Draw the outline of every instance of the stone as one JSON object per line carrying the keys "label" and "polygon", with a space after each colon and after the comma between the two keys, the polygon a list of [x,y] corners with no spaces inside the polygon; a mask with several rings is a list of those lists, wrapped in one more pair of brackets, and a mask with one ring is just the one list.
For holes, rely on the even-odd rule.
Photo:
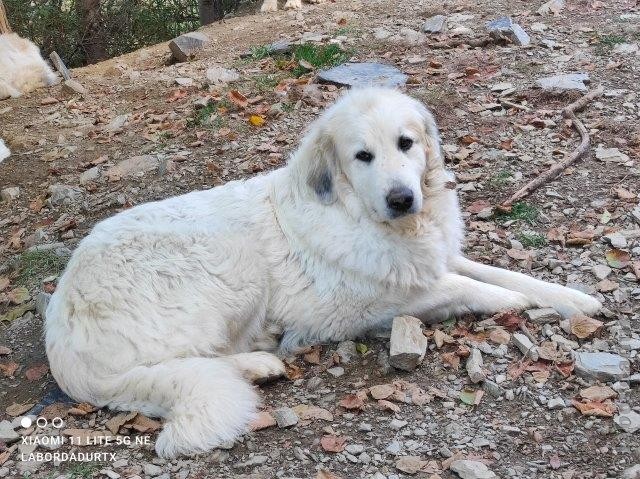
{"label": "stone", "polygon": [[80,175],[79,180],[80,185],[85,185],[88,183],[95,181],[99,178],[100,174],[100,168],[97,166],[95,166],[85,171]]}
{"label": "stone", "polygon": [[110,479],[118,479],[121,477],[120,474],[119,474],[112,470],[108,469],[103,469],[99,471],[100,473],[106,476]]}
{"label": "stone", "polygon": [[442,15],[436,15],[427,19],[422,26],[422,31],[426,33],[431,33],[431,34],[444,32],[446,28],[446,16]]}
{"label": "stone", "polygon": [[139,155],[121,161],[107,170],[106,174],[109,181],[116,181],[124,177],[135,175],[143,175],[146,173],[156,170],[159,165],[159,161],[156,155]]}
{"label": "stone", "polygon": [[174,80],[177,85],[184,87],[190,87],[194,85],[194,81],[192,78],[186,77],[176,77]]}
{"label": "stone", "polygon": [[543,308],[539,309],[526,310],[523,314],[528,321],[538,324],[547,324],[559,322],[562,319],[559,313],[557,313],[554,309],[550,308]]}
{"label": "stone", "polygon": [[560,13],[560,11],[564,8],[565,4],[565,0],[549,0],[540,7],[536,12],[540,15],[548,15],[552,14],[556,15]]}
{"label": "stone", "polygon": [[399,430],[406,426],[408,423],[407,421],[396,419],[394,419],[390,422],[389,427],[394,430]]}
{"label": "stone", "polygon": [[355,455],[359,455],[364,452],[365,447],[363,446],[365,445],[355,444],[350,444],[345,447],[345,450],[350,454]]}
{"label": "stone", "polygon": [[466,363],[466,369],[470,379],[474,383],[478,383],[483,381],[487,378],[482,368],[483,364],[483,360],[482,356],[480,352],[477,348],[473,348]]}
{"label": "stone", "polygon": [[39,292],[36,297],[35,302],[35,309],[38,314],[40,314],[43,319],[45,319],[45,313],[51,298],[51,294],[44,292]]}
{"label": "stone", "polygon": [[255,455],[246,461],[234,464],[233,468],[234,467],[238,468],[253,467],[259,466],[265,464],[269,460],[268,456],[262,455]]}
{"label": "stone", "polygon": [[421,363],[425,356],[428,342],[422,331],[422,322],[417,318],[410,316],[400,316],[393,319],[390,343],[390,363],[393,367],[407,371],[412,371]]}
{"label": "stone", "polygon": [[396,461],[395,467],[399,470],[407,474],[413,475],[419,472],[423,468],[426,463],[426,461],[421,460],[420,457],[414,456],[404,456]]}
{"label": "stone", "polygon": [[562,409],[565,407],[565,403],[563,399],[560,397],[550,399],[547,403],[547,407],[550,409]]}
{"label": "stone", "polygon": [[143,467],[144,473],[149,476],[154,477],[160,475],[162,472],[162,468],[159,466],[155,464],[151,463],[145,463]]}
{"label": "stone", "polygon": [[114,133],[120,131],[126,123],[130,117],[130,114],[121,114],[113,118],[108,124],[103,127],[103,131],[110,133]]}
{"label": "stone", "polygon": [[19,198],[20,194],[20,188],[18,187],[9,187],[2,189],[0,192],[0,198],[5,202],[11,202]]}
{"label": "stone", "polygon": [[0,442],[3,442],[7,444],[10,444],[19,440],[20,439],[20,435],[14,431],[14,428],[10,421],[6,420],[2,420],[4,421],[0,421]]}
{"label": "stone", "polygon": [[519,24],[513,22],[511,18],[507,16],[503,16],[491,21],[486,24],[487,29],[492,37],[499,39],[505,39],[517,45],[526,46],[530,44],[530,37]]}
{"label": "stone", "polygon": [[598,264],[592,268],[592,272],[597,279],[602,280],[606,278],[611,274],[612,270],[609,266],[601,264]]}
{"label": "stone", "polygon": [[377,86],[388,87],[396,87],[403,86],[407,80],[407,76],[394,66],[377,63],[370,63],[347,63],[327,70],[323,70],[318,73],[318,80],[323,83],[328,83],[340,86],[357,87]]}
{"label": "stone", "polygon": [[483,384],[483,388],[485,392],[486,392],[493,397],[496,398],[500,397],[503,393],[503,391],[500,385],[495,382],[489,380],[485,380]]}
{"label": "stone", "polygon": [[70,94],[79,94],[83,96],[87,94],[87,91],[85,87],[81,85],[78,81],[72,79],[68,79],[63,82],[63,91]]}
{"label": "stone", "polygon": [[537,86],[545,90],[556,90],[561,91],[570,90],[587,91],[587,87],[584,82],[589,82],[589,75],[585,73],[572,73],[570,74],[563,74],[540,78],[536,82]]}
{"label": "stone", "polygon": [[8,147],[7,147],[2,139],[0,139],[0,163],[11,155],[11,153]]}
{"label": "stone", "polygon": [[596,158],[602,161],[606,162],[625,163],[629,161],[629,156],[622,152],[616,147],[606,148],[601,144],[595,149],[595,154]]}
{"label": "stone", "polygon": [[57,206],[74,203],[82,199],[83,193],[81,189],[77,187],[57,183],[52,185],[48,188],[49,197],[48,201],[51,206]]}
{"label": "stone", "polygon": [[299,419],[297,415],[294,410],[288,407],[284,407],[276,409],[272,413],[272,414],[276,421],[279,428],[284,428],[291,427],[297,424]]}
{"label": "stone", "polygon": [[327,373],[337,378],[343,376],[345,372],[344,368],[340,367],[335,367],[327,369]]}
{"label": "stone", "polygon": [[461,479],[490,479],[497,478],[496,474],[491,471],[485,464],[478,461],[468,460],[456,460],[451,463],[450,468],[452,471],[456,472]]}
{"label": "stone", "polygon": [[205,34],[200,32],[191,32],[179,36],[169,43],[169,48],[172,54],[173,59],[178,62],[185,62],[195,57],[198,51],[202,50],[209,41],[209,37]]}
{"label": "stone", "polygon": [[417,31],[406,27],[405,27],[400,30],[399,35],[399,42],[408,45],[418,45],[423,43],[427,40],[424,35]]}
{"label": "stone", "polygon": [[597,379],[604,382],[611,381],[620,380],[630,375],[630,363],[627,359],[615,354],[603,352],[575,352],[575,371],[577,375],[586,379]]}
{"label": "stone", "polygon": [[537,361],[539,357],[538,351],[536,346],[531,342],[527,336],[521,333],[514,333],[512,336],[512,341],[516,347],[520,350],[522,354],[530,358],[534,361]]}
{"label": "stone", "polygon": [[618,341],[620,348],[627,351],[631,351],[640,350],[640,339],[634,338],[623,338]]}
{"label": "stone", "polygon": [[636,464],[636,465],[630,467],[624,470],[621,476],[620,475],[620,479],[640,479],[640,464]]}
{"label": "stone", "polygon": [[626,237],[622,234],[618,232],[614,232],[606,235],[604,237],[614,248],[623,249],[627,247],[627,242]]}
{"label": "stone", "polygon": [[209,82],[216,85],[226,84],[232,82],[236,81],[240,79],[240,75],[234,70],[224,68],[217,66],[213,66],[215,67],[208,68],[206,72],[206,77]]}
{"label": "stone", "polygon": [[336,352],[340,358],[340,362],[345,364],[350,362],[352,358],[357,355],[357,351],[355,342],[351,341],[344,341],[339,343],[336,349]]}
{"label": "stone", "polygon": [[617,54],[638,54],[639,48],[638,43],[619,43],[613,48],[612,53]]}
{"label": "stone", "polygon": [[640,414],[639,414],[632,410],[629,410],[614,417],[614,422],[623,430],[628,433],[634,433],[640,429]]}

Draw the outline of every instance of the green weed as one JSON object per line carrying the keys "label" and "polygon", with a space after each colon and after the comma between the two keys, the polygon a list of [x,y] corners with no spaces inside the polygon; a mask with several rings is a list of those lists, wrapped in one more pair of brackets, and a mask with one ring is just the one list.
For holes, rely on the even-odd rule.
{"label": "green weed", "polygon": [[502,220],[518,220],[523,221],[529,224],[534,224],[539,214],[539,212],[537,208],[524,202],[518,202],[513,204],[510,212],[506,213],[500,213],[496,216]]}
{"label": "green weed", "polygon": [[529,232],[523,232],[519,234],[518,233],[517,238],[524,247],[531,247],[538,248],[543,246],[547,244],[546,237],[537,233]]}
{"label": "green weed", "polygon": [[17,285],[29,288],[39,285],[42,280],[48,276],[58,275],[63,271],[68,258],[60,257],[52,251],[32,251],[30,252],[25,252],[20,256],[19,273],[16,282]]}

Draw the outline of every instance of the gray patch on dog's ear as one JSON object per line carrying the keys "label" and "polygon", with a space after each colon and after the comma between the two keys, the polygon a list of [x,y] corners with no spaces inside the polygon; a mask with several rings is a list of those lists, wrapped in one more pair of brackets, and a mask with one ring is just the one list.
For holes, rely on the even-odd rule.
{"label": "gray patch on dog's ear", "polygon": [[321,203],[328,205],[334,202],[337,198],[334,185],[335,165],[336,161],[334,157],[335,153],[333,145],[330,139],[324,136],[319,136],[313,150],[312,163],[308,171],[307,183],[317,196]]}
{"label": "gray patch on dog's ear", "polygon": [[328,169],[326,169],[320,173],[313,187],[316,193],[319,197],[323,203],[327,204],[332,202],[333,194],[332,195],[333,187],[333,179],[331,174]]}

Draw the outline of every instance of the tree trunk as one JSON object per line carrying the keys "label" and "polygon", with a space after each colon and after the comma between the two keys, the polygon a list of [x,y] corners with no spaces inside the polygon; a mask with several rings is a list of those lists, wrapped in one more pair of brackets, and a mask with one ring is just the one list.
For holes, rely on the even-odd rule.
{"label": "tree trunk", "polygon": [[100,0],[79,0],[78,5],[82,26],[83,35],[82,44],[86,56],[85,60],[89,64],[95,63],[108,58],[104,28],[101,16],[100,5]]}
{"label": "tree trunk", "polygon": [[8,21],[5,8],[2,0],[0,0],[0,34],[11,33],[11,28]]}
{"label": "tree trunk", "polygon": [[198,0],[199,7],[199,11],[200,19],[202,25],[206,25],[218,20],[221,20],[224,16],[224,9],[223,0]]}

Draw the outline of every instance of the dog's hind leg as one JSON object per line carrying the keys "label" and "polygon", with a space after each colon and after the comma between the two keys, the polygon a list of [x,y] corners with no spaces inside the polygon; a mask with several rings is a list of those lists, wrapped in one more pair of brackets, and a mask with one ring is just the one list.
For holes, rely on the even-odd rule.
{"label": "dog's hind leg", "polygon": [[443,276],[428,290],[427,294],[410,304],[406,313],[418,317],[424,321],[430,323],[446,320],[451,315],[457,316],[470,312],[484,314],[488,314],[511,309],[521,310],[533,305],[526,296],[520,293],[497,286],[480,282],[470,278],[452,273],[448,273]]}
{"label": "dog's hind leg", "polygon": [[286,371],[284,364],[280,359],[271,353],[261,351],[242,353],[232,355],[221,358],[234,365],[243,375],[247,379],[253,382],[264,382],[284,375]]}
{"label": "dog's hind leg", "polygon": [[519,292],[528,297],[532,304],[541,307],[550,307],[554,309],[564,317],[569,318],[576,314],[594,315],[603,307],[599,301],[579,291],[555,284],[542,281],[523,274],[494,267],[475,262],[461,256],[455,259],[452,267],[458,273],[473,279]]}

